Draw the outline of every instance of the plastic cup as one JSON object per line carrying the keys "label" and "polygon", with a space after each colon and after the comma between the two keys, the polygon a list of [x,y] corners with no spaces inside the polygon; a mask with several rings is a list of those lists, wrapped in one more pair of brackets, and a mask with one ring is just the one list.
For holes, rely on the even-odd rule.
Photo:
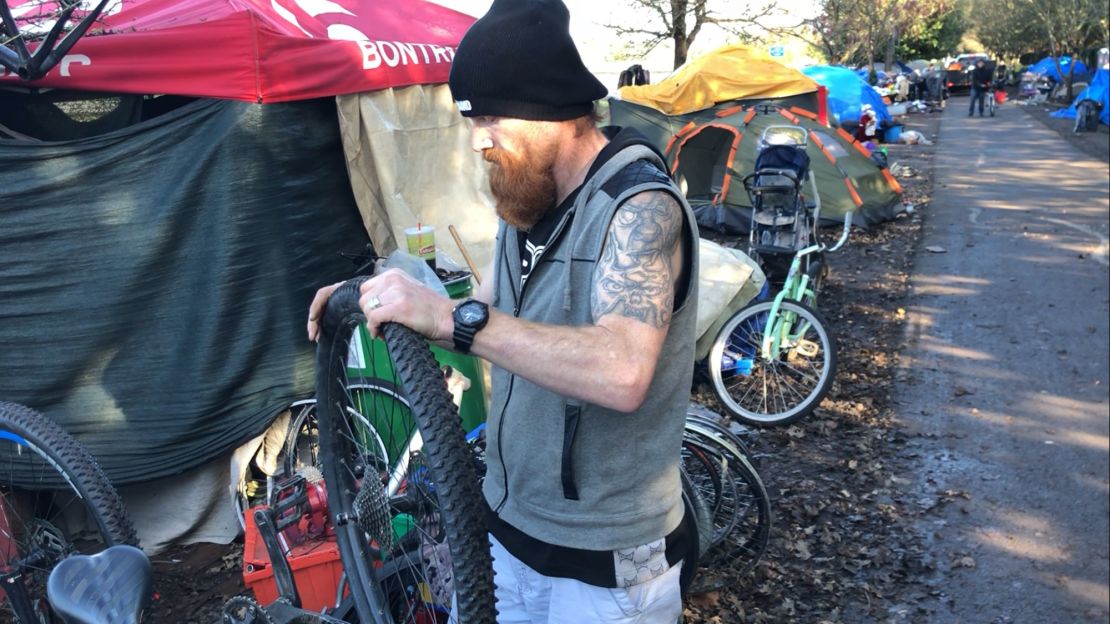
{"label": "plastic cup", "polygon": [[405,234],[407,249],[410,254],[425,260],[434,271],[436,267],[436,258],[434,232],[435,227],[427,225],[423,225],[416,227],[405,228]]}

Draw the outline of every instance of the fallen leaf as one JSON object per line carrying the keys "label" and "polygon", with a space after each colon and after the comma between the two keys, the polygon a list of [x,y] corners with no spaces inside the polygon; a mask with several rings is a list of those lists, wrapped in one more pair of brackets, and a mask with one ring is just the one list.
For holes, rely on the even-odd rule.
{"label": "fallen leaf", "polygon": [[969,556],[964,556],[956,562],[957,567],[966,568],[976,568],[976,563],[975,559]]}
{"label": "fallen leaf", "polygon": [[943,247],[939,246],[931,245],[924,248],[931,253],[938,253],[936,254],[946,253],[947,250]]}

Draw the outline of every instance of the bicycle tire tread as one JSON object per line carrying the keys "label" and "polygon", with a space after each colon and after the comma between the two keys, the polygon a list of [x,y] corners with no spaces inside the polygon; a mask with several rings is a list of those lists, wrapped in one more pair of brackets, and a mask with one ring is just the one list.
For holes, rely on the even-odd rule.
{"label": "bicycle tire tread", "polygon": [[[452,559],[460,621],[478,624],[493,624],[496,620],[493,592],[493,570],[476,472],[458,418],[458,414],[436,362],[423,337],[409,329],[394,323],[386,323],[381,331],[402,390],[423,439],[425,462],[438,486],[437,499],[444,517],[444,526]],[[321,321],[321,339],[317,355],[318,420],[323,428],[326,416],[320,407],[328,382],[320,373],[320,367],[330,371],[337,359],[336,354],[346,354],[347,342],[355,325],[366,320],[358,305],[359,287],[366,277],[349,280],[332,293]],[[465,581],[475,591],[463,591],[460,587]]]}
{"label": "bicycle tire tread", "polygon": [[20,404],[0,401],[0,427],[9,428],[36,444],[42,452],[47,453],[69,476],[73,485],[85,499],[88,506],[95,514],[107,539],[112,540],[108,545],[125,544],[135,546],[139,545],[137,533],[118,494],[93,455],[64,429],[40,412]]}

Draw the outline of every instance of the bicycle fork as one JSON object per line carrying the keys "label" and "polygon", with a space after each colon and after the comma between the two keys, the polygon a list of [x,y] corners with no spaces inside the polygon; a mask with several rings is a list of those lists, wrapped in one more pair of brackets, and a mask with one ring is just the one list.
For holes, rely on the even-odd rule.
{"label": "bicycle fork", "polygon": [[764,361],[772,361],[778,358],[784,346],[792,343],[792,336],[802,336],[809,328],[809,324],[805,321],[794,331],[795,314],[791,313],[780,314],[783,300],[790,298],[801,303],[817,297],[815,291],[809,288],[810,276],[800,271],[802,258],[810,254],[823,250],[824,246],[817,244],[801,249],[793,259],[782,289],[776,296],[768,313],[768,319],[762,339],[760,354]]}

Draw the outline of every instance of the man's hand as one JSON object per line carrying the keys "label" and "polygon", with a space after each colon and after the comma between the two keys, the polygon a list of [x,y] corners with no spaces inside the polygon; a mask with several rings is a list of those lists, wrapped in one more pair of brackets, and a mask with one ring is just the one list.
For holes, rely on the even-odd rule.
{"label": "man's hand", "polygon": [[322,315],[328,300],[331,295],[343,282],[337,282],[337,283],[320,288],[316,293],[310,307],[307,324],[307,331],[308,339],[315,342],[318,338],[319,328],[319,321]]}
{"label": "man's hand", "polygon": [[452,311],[455,303],[450,298],[435,292],[401,270],[390,269],[361,284],[359,304],[367,319],[367,327],[372,337],[378,337],[382,323],[397,322],[434,341],[446,342],[451,340],[453,331]]}
{"label": "man's hand", "polygon": [[[400,270],[390,269],[362,283],[360,290],[359,305],[367,319],[367,328],[372,337],[378,338],[382,323],[397,322],[433,340],[447,342],[451,341],[453,330],[452,313],[455,301],[437,293]],[[316,341],[319,336],[319,322],[329,297],[343,282],[318,289],[310,307],[307,330],[309,340]]]}

